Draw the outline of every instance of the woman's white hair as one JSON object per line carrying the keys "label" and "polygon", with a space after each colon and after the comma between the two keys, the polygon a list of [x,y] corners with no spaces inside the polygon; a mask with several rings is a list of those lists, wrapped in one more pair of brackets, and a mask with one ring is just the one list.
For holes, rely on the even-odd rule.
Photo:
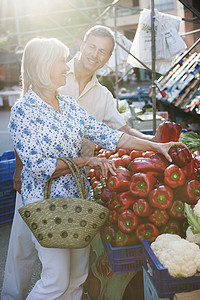
{"label": "woman's white hair", "polygon": [[40,91],[42,95],[48,94],[49,89],[55,88],[54,84],[51,82],[50,75],[51,70],[56,61],[60,59],[61,56],[65,55],[67,59],[69,54],[69,50],[67,46],[62,43],[62,42],[55,38],[34,38],[29,41],[26,45],[24,51],[22,59],[21,70],[22,94],[22,97],[29,89],[33,88],[35,92]]}

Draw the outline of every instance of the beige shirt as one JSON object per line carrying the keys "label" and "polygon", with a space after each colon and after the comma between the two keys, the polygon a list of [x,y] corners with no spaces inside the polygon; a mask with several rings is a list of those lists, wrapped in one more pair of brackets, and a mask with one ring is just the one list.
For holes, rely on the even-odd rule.
{"label": "beige shirt", "polygon": [[[113,97],[110,91],[105,87],[100,84],[97,79],[96,74],[94,74],[90,82],[86,86],[80,96],[79,93],[79,87],[74,74],[74,57],[68,64],[70,70],[67,75],[66,85],[60,88],[59,91],[60,94],[68,95],[76,99],[79,105],[85,109],[92,116],[99,121],[104,122],[113,129],[119,129],[127,124],[118,111],[114,102]],[[85,140],[83,145],[82,156],[93,156],[95,144],[87,140]]]}

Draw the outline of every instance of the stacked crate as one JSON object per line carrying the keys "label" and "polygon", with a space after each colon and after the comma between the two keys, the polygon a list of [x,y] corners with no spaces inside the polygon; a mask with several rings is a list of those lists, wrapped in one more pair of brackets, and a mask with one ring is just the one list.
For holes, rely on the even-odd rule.
{"label": "stacked crate", "polygon": [[13,218],[15,205],[16,192],[13,188],[13,176],[15,169],[15,158],[14,151],[9,151],[11,152],[6,152],[1,156],[0,157],[0,226],[6,225],[11,223]]}

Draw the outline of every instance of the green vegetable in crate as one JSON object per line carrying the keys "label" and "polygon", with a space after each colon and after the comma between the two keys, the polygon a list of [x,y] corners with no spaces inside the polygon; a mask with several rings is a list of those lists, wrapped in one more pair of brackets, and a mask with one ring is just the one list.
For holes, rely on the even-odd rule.
{"label": "green vegetable in crate", "polygon": [[188,221],[189,226],[190,226],[193,233],[194,234],[200,233],[200,199],[192,210],[191,206],[186,203],[185,204],[185,214]]}
{"label": "green vegetable in crate", "polygon": [[191,132],[185,132],[181,133],[179,140],[179,142],[181,142],[185,144],[191,151],[200,151],[200,135],[199,135],[195,133],[190,131]]}
{"label": "green vegetable in crate", "polygon": [[186,231],[186,240],[191,241],[189,242],[193,242],[199,245],[200,247],[200,233],[198,233],[194,234],[190,226],[189,226]]}

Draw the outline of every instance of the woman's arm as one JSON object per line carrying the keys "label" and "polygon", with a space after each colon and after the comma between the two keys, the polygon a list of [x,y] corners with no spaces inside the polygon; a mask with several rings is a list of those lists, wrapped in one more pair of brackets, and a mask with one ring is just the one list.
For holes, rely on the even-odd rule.
{"label": "woman's arm", "polygon": [[[74,159],[73,159],[77,166],[80,168],[87,166],[91,167],[89,168],[94,168],[99,171],[100,171],[103,177],[107,178],[109,172],[114,175],[116,175],[115,172],[116,167],[115,166],[114,162],[105,158],[89,157],[79,157]],[[51,177],[54,178],[65,175],[71,172],[65,162],[61,160],[57,160],[57,164],[55,172],[53,173]]]}

